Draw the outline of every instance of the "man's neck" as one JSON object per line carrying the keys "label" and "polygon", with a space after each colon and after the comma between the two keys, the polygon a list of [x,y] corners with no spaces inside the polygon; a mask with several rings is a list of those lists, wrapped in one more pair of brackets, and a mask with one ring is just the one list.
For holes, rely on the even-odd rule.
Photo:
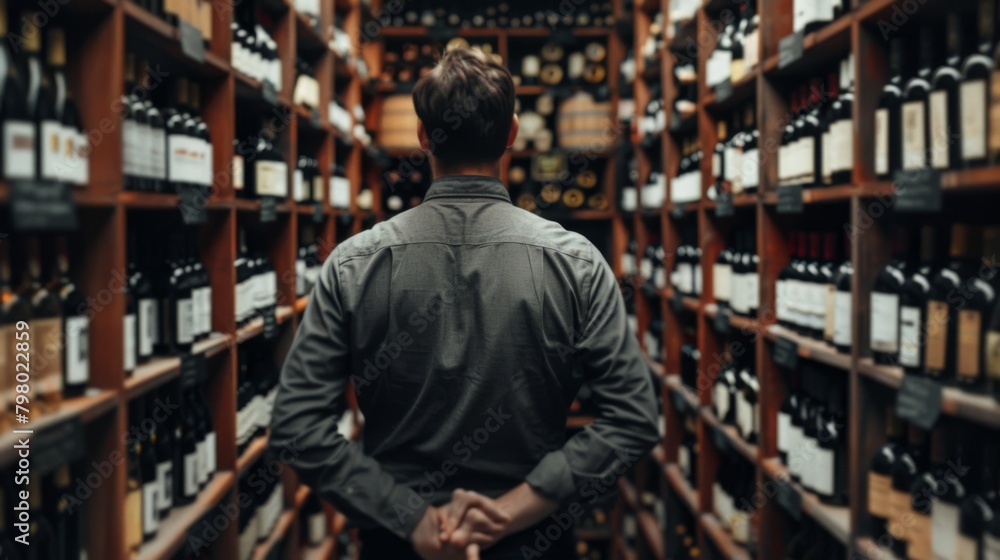
{"label": "man's neck", "polygon": [[500,161],[475,164],[447,165],[443,164],[432,159],[431,164],[432,172],[435,179],[455,175],[473,175],[500,178]]}

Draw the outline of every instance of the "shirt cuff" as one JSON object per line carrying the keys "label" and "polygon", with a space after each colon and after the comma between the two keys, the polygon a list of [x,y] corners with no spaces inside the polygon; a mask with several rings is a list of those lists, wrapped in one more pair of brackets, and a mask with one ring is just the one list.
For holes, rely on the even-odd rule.
{"label": "shirt cuff", "polygon": [[397,536],[409,542],[411,534],[422,518],[430,504],[418,494],[409,488],[397,485],[388,496],[382,508],[382,515],[385,527]]}
{"label": "shirt cuff", "polygon": [[557,450],[546,455],[528,475],[525,480],[532,488],[547,498],[560,504],[566,501],[576,491],[573,474],[565,454],[562,450]]}

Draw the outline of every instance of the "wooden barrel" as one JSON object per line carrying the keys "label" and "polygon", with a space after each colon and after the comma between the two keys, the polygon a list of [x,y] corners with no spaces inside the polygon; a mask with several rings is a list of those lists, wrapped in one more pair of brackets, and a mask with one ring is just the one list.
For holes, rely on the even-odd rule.
{"label": "wooden barrel", "polygon": [[386,148],[407,148],[420,149],[417,133],[418,125],[418,119],[414,106],[411,94],[400,94],[385,97],[383,103],[377,138],[377,145]]}
{"label": "wooden barrel", "polygon": [[596,149],[609,146],[614,140],[613,133],[614,127],[612,107],[610,102],[596,102],[590,94],[584,92],[580,92],[560,102],[557,119],[558,146],[565,148],[583,148]]}

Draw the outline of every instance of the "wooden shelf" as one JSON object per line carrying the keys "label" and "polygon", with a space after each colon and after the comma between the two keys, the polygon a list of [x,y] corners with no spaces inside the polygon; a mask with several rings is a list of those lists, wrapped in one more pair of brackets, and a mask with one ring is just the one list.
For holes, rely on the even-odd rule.
{"label": "wooden shelf", "polygon": [[[729,311],[729,323],[732,328],[738,330],[745,335],[749,335],[755,333],[760,332],[761,326],[756,319],[735,314]],[[704,312],[706,317],[713,318],[717,315],[719,307],[716,303],[709,303],[704,306]]]}
{"label": "wooden shelf", "polygon": [[668,464],[663,466],[662,471],[664,476],[675,492],[681,497],[681,501],[694,515],[699,511],[699,501],[697,493],[695,489],[691,487],[678,465],[674,464]]}
{"label": "wooden shelf", "polygon": [[665,375],[664,382],[669,391],[679,393],[687,403],[691,410],[698,410],[701,406],[697,395],[689,388],[682,384],[679,375],[675,374]]}
{"label": "wooden shelf", "polygon": [[775,341],[779,338],[784,338],[796,342],[799,357],[816,361],[841,369],[847,372],[851,370],[851,355],[840,353],[832,346],[824,342],[802,336],[784,327],[777,325],[771,325],[764,332],[768,340]]}
{"label": "wooden shelf", "polygon": [[[5,465],[16,460],[19,452],[13,447],[17,444],[18,439],[34,437],[37,433],[75,418],[84,424],[90,423],[96,419],[113,410],[119,405],[119,397],[116,391],[92,389],[82,396],[65,400],[52,410],[42,411],[37,403],[29,404],[28,423],[24,424],[14,424],[0,436],[0,465]],[[13,433],[13,430],[30,430],[34,433],[25,434]]]}
{"label": "wooden shelf", "polygon": [[759,451],[758,446],[747,442],[741,437],[735,427],[721,423],[714,415],[710,407],[702,407],[699,412],[702,419],[711,427],[719,427],[728,438],[730,447],[732,447],[749,462],[756,465],[759,459]]}
{"label": "wooden shelf", "polygon": [[722,555],[729,560],[752,560],[746,549],[736,543],[731,536],[722,526],[716,517],[710,513],[703,513],[699,518],[699,522],[705,533],[711,540]]}
{"label": "wooden shelf", "polygon": [[775,480],[782,480],[792,485],[802,498],[802,511],[811,517],[833,536],[846,546],[850,542],[851,535],[850,509],[846,506],[842,507],[828,505],[821,502],[817,496],[805,490],[797,483],[793,482],[784,465],[776,458],[761,460],[761,465],[766,476]]}
{"label": "wooden shelf", "polygon": [[[126,378],[124,387],[126,398],[130,400],[135,398],[178,377],[180,373],[181,358],[177,356],[170,357],[153,357],[150,361],[136,367],[131,376]],[[214,356],[227,350],[232,344],[232,336],[217,333],[213,333],[210,337],[194,344],[191,350],[191,354],[204,354],[206,358]]]}
{"label": "wooden shelf", "polygon": [[723,99],[718,99],[715,90],[710,90],[703,100],[699,101],[704,105],[705,109],[715,113],[721,113],[729,111],[742,105],[749,101],[756,93],[756,83],[757,77],[760,71],[759,66],[748,72],[738,81],[732,84],[732,92]]}
{"label": "wooden shelf", "polygon": [[215,474],[198,495],[194,502],[186,506],[174,508],[166,518],[160,521],[157,537],[143,545],[136,556],[137,560],[159,560],[172,557],[185,543],[189,529],[222,500],[232,487],[235,479],[234,474],[230,471],[223,471]]}
{"label": "wooden shelf", "polygon": [[850,52],[851,27],[854,17],[853,12],[843,15],[815,32],[807,34],[803,39],[803,52],[801,58],[784,68],[778,69],[778,54],[772,55],[762,62],[763,71],[772,76],[795,76],[813,71],[820,63],[833,60]]}
{"label": "wooden shelf", "polygon": [[[942,390],[941,412],[945,414],[963,419],[996,429],[1000,429],[1000,403],[988,395],[981,395],[969,393],[957,387],[945,386]],[[898,366],[887,366],[875,364],[871,358],[861,358],[858,363],[858,372],[889,387],[897,389],[902,385],[904,374],[903,369]]]}
{"label": "wooden shelf", "polygon": [[[682,296],[682,307],[686,310],[695,313],[699,313],[701,310],[701,303],[697,298],[689,296]],[[673,288],[669,286],[660,291],[661,297],[668,300],[673,297]]]}
{"label": "wooden shelf", "polygon": [[654,557],[658,559],[665,560],[663,537],[663,532],[653,514],[641,506],[636,489],[626,478],[622,477],[618,481],[619,490],[625,503],[635,514],[639,531]]}
{"label": "wooden shelf", "polygon": [[256,437],[247,447],[237,461],[236,473],[239,477],[257,460],[261,457],[268,446],[269,442],[268,434]]}
{"label": "wooden shelf", "polygon": [[[238,330],[235,336],[237,343],[241,344],[259,335],[263,334],[263,319],[259,317],[254,319],[246,326]],[[276,318],[276,322],[279,326],[295,316],[295,310],[290,306],[278,306],[275,313]]]}
{"label": "wooden shelf", "polygon": [[144,42],[147,46],[153,48],[156,52],[169,58],[174,62],[183,66],[190,73],[205,76],[222,76],[230,73],[230,63],[206,49],[203,63],[199,63],[185,55],[181,49],[180,36],[179,30],[168,22],[158,17],[130,0],[122,0],[121,5],[125,15],[127,28],[132,26],[132,30],[127,29],[127,35],[132,35],[135,40]]}

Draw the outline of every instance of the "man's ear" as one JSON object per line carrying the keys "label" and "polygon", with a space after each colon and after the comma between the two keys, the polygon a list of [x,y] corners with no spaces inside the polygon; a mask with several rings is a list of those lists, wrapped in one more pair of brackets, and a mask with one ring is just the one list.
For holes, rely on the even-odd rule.
{"label": "man's ear", "polygon": [[508,137],[506,146],[509,148],[512,146],[515,139],[517,135],[519,127],[519,123],[518,116],[515,114],[512,119],[511,124],[510,131]]}
{"label": "man's ear", "polygon": [[417,131],[420,148],[425,152],[429,152],[430,148],[430,145],[426,130],[422,121],[418,120],[418,131]]}

